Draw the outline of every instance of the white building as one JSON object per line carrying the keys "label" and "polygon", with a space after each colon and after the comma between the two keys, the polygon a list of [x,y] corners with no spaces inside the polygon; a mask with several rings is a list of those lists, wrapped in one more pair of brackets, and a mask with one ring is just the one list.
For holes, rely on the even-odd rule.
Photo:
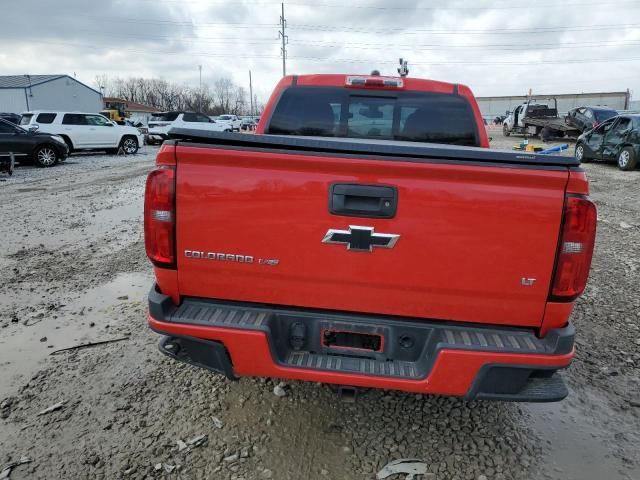
{"label": "white building", "polygon": [[8,76],[0,76],[0,112],[15,113],[20,114],[26,111],[37,110],[77,111],[93,113],[99,112],[102,108],[102,96],[100,92],[86,85],[67,75],[10,75]]}
{"label": "white building", "polygon": [[[569,94],[532,95],[534,99],[541,103],[546,103],[553,107],[553,98],[557,99],[557,106],[559,114],[565,114],[570,110],[577,107],[586,106],[606,106],[619,111],[624,110],[628,110],[630,106],[631,95],[628,90],[621,92],[581,93]],[[528,96],[494,96],[490,97],[476,97],[483,117],[490,120],[499,115],[504,115],[506,111],[513,111],[515,107],[527,101]]]}

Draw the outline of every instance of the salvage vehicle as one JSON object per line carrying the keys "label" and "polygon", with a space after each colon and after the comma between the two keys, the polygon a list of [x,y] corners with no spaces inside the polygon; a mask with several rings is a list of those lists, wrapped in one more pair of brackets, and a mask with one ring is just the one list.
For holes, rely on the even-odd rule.
{"label": "salvage vehicle", "polygon": [[69,149],[63,138],[59,136],[34,130],[27,130],[0,118],[0,153],[3,157],[2,163],[6,166],[10,158],[8,154],[12,152],[14,160],[21,163],[28,161],[39,167],[50,167],[65,160],[69,153]]}
{"label": "salvage vehicle", "polygon": [[220,123],[201,113],[176,111],[153,113],[149,121],[147,134],[145,138],[147,144],[159,144],[168,138],[168,132],[173,128],[186,128],[209,131],[231,131],[232,129],[227,124]]}
{"label": "salvage vehicle", "polygon": [[142,134],[134,127],[119,125],[100,114],[73,112],[32,111],[23,113],[20,125],[28,130],[34,130],[60,136],[66,143],[70,152],[81,150],[104,150],[114,154],[120,150],[127,154],[135,154],[144,142]]}
{"label": "salvage vehicle", "polygon": [[581,163],[587,163],[594,160],[615,161],[620,170],[628,171],[637,168],[640,155],[640,115],[623,115],[607,120],[594,129],[587,131],[578,138],[575,149],[575,156]]}
{"label": "salvage vehicle", "polygon": [[[546,103],[538,103],[535,99],[530,99],[526,102],[518,106],[507,116],[503,122],[503,135],[508,137],[512,134],[518,134],[536,136],[540,136],[541,140],[546,141],[552,137],[560,137],[571,136],[576,137],[582,132],[574,126],[568,123],[564,117],[559,116],[557,106],[557,99],[553,98]],[[553,104],[550,108],[549,104]]]}
{"label": "salvage vehicle", "polygon": [[273,92],[254,136],[175,129],[160,149],[146,184],[144,222],[146,253],[153,264],[156,281],[149,294],[148,325],[163,336],[159,348],[168,356],[233,378],[254,376],[313,381],[333,385],[346,396],[363,389],[378,388],[479,399],[522,401],[558,401],[569,393],[557,370],[568,367],[574,355],[574,329],[569,319],[574,303],[586,286],[594,246],[596,214],[584,172],[574,157],[491,150],[476,99],[467,86],[414,78],[332,74],[285,76]]}
{"label": "salvage vehicle", "polygon": [[618,115],[618,111],[605,107],[596,106],[598,107],[581,107],[575,108],[569,111],[566,118],[566,122],[570,125],[574,126],[582,132],[593,129],[605,121]]}

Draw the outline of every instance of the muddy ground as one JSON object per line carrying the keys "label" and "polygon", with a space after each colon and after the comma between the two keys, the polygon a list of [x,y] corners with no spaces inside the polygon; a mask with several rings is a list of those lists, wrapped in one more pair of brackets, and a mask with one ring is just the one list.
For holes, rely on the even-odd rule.
{"label": "muddy ground", "polygon": [[[65,165],[43,170],[21,166],[12,178],[0,183],[0,218],[2,245],[0,267],[0,468],[25,456],[32,461],[14,468],[10,479],[293,479],[371,479],[391,459],[411,457],[426,462],[431,479],[516,479],[611,480],[640,478],[640,293],[640,171],[625,173],[610,165],[586,164],[600,217],[597,245],[590,285],[572,315],[578,331],[576,360],[565,375],[572,393],[563,403],[540,405],[474,402],[374,390],[352,405],[341,402],[324,386],[299,382],[287,383],[284,398],[273,394],[277,380],[244,378],[236,383],[166,359],[156,350],[157,337],[145,326],[145,296],[153,277],[144,253],[141,219],[144,178],[153,163],[155,149],[147,147],[146,152],[127,158],[99,155],[73,155]],[[104,340],[121,340],[117,342],[54,354],[58,349]],[[493,147],[510,148],[519,138],[503,139],[499,133],[494,135]],[[62,401],[60,409],[37,415]]]}

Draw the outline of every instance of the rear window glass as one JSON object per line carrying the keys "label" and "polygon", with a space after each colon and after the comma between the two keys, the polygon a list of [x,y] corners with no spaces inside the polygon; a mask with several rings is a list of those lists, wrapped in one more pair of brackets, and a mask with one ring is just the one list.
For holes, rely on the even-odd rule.
{"label": "rear window glass", "polygon": [[22,115],[19,125],[26,125],[30,124],[33,114],[23,114],[25,115]]}
{"label": "rear window glass", "polygon": [[62,124],[69,125],[87,125],[86,120],[84,115],[80,114],[65,114],[62,121]]}
{"label": "rear window glass", "polygon": [[162,121],[171,122],[176,120],[179,114],[178,112],[168,112],[166,113],[154,114],[151,116],[151,120],[154,121]]}
{"label": "rear window glass", "polygon": [[56,114],[54,113],[42,113],[37,116],[36,121],[37,123],[46,124],[51,124],[54,120],[56,118]]}
{"label": "rear window glass", "polygon": [[598,121],[598,122],[602,122],[610,118],[612,118],[618,115],[617,111],[611,110],[595,110],[594,112],[595,116]]}
{"label": "rear window glass", "polygon": [[386,92],[326,87],[294,87],[286,90],[277,105],[267,130],[269,134],[384,139],[476,146],[479,144],[473,112],[466,98],[456,95],[425,92]]}

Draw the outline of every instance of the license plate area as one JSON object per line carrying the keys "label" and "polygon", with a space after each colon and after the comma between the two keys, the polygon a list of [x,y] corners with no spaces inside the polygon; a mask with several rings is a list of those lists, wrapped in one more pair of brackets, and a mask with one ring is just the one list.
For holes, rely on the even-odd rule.
{"label": "license plate area", "polygon": [[379,334],[365,333],[352,331],[328,329],[323,329],[321,333],[321,338],[322,346],[326,348],[356,350],[370,352],[382,352],[384,344],[384,337]]}

